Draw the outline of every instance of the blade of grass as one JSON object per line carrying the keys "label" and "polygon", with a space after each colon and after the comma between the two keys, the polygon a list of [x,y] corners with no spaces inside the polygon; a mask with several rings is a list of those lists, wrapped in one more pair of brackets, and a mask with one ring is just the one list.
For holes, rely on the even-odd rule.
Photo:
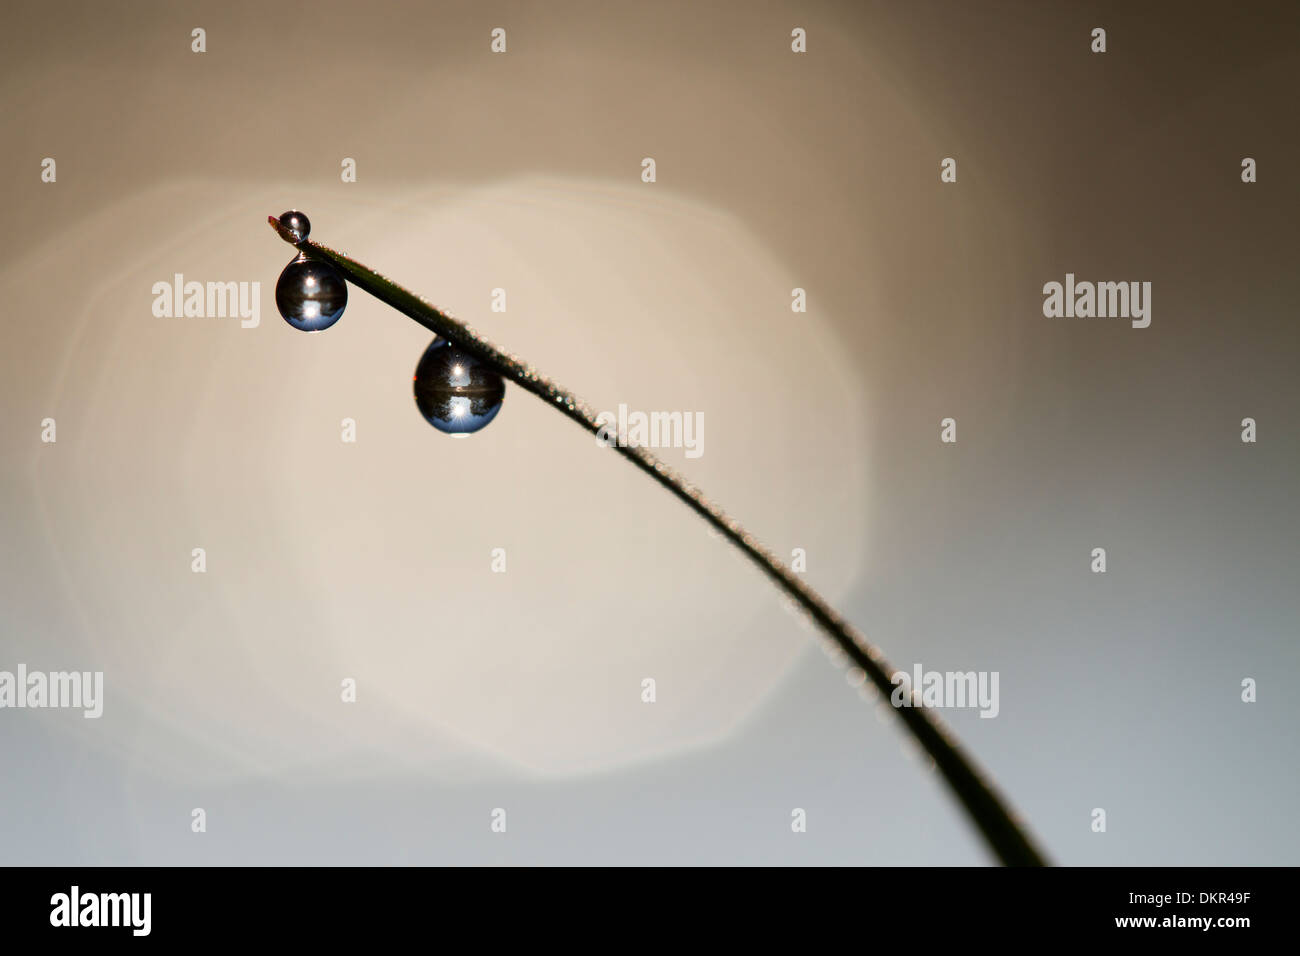
{"label": "blade of grass", "polygon": [[[894,672],[880,653],[807,584],[699,490],[644,448],[614,444],[610,446],[676,496],[752,560],[764,574],[809,614],[887,700],[895,689],[889,676]],[[299,242],[273,215],[268,222],[282,239],[310,256],[330,262],[350,282],[425,327],[496,367],[505,378],[535,395],[592,433],[600,431],[594,412],[586,403],[513,355],[499,349],[468,326],[385,277],[345,255],[309,239]],[[915,706],[892,708],[933,761],[998,859],[1006,865],[1041,866],[1047,862],[1024,829],[1017,822],[984,774],[979,772],[932,709],[920,705],[919,699]]]}

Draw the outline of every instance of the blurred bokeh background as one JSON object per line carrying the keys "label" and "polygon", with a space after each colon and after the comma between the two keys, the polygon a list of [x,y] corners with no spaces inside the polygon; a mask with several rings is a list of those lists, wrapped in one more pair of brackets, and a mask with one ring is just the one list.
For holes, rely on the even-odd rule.
{"label": "blurred bokeh background", "polygon": [[[497,421],[464,442],[436,434],[415,411],[409,379],[428,334],[356,290],[340,324],[318,336],[294,332],[274,312],[273,283],[291,254],[264,218],[296,206],[312,216],[314,238],[354,255],[458,315],[602,408],[702,412],[703,456],[663,453],[780,554],[805,549],[808,577],[901,668],[1000,672],[1000,716],[944,715],[1059,862],[1077,864],[1296,864],[1300,842],[1290,816],[1300,797],[1296,387],[1297,9],[1294,4],[782,3],[41,3],[12,8],[0,46],[4,186],[0,670],[103,670],[105,713],[0,709],[0,863],[988,863],[959,809],[876,700],[860,698],[767,583],[667,494],[533,398],[510,389]],[[1043,318],[1041,288],[1065,277],[1152,282],[1152,322]],[[155,317],[154,282],[260,282],[260,320]],[[958,443],[939,443],[944,417],[957,419]],[[1241,182],[1242,158],[1258,161],[1258,183]],[[1240,441],[1242,418],[1258,421],[1259,441]],[[492,809],[507,809],[507,833],[490,831]],[[808,312],[791,312],[791,289],[806,289]],[[1107,30],[1107,53],[1090,52],[1093,28]],[[1089,571],[1095,547],[1107,549],[1107,573]],[[957,160],[957,183],[939,181],[945,157]],[[790,832],[794,807],[807,811],[807,833]]]}

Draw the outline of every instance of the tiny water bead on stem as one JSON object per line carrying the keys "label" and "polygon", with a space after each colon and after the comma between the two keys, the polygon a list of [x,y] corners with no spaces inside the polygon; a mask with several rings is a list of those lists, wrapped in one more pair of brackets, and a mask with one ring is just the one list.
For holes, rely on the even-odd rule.
{"label": "tiny water bead on stem", "polygon": [[282,214],[278,220],[282,227],[292,236],[295,243],[302,242],[308,239],[311,226],[310,221],[304,213],[296,210],[291,210]]}
{"label": "tiny water bead on stem", "polygon": [[[431,397],[437,400],[457,398],[456,388],[471,388],[475,375],[445,364],[456,352],[531,393],[599,438],[603,426],[590,406],[513,355],[499,349],[468,326],[394,282],[349,257],[307,238],[307,218],[298,212],[268,221],[278,235],[312,260],[329,263],[347,280],[424,327],[449,344],[441,347],[437,338],[420,362],[434,353],[425,381]],[[780,589],[809,615],[887,701],[895,690],[894,671],[882,654],[800,577],[692,484],[643,447],[618,443],[608,446],[673,494],[745,555]],[[906,729],[928,754],[996,856],[1006,865],[1043,866],[1046,860],[987,779],[961,749],[932,706],[893,707]],[[487,401],[494,390],[484,388],[482,410],[492,409],[478,428],[495,416],[501,400]],[[421,372],[418,367],[415,378],[417,406],[421,401]],[[466,392],[459,396],[470,399],[469,410],[473,415],[473,398]]]}

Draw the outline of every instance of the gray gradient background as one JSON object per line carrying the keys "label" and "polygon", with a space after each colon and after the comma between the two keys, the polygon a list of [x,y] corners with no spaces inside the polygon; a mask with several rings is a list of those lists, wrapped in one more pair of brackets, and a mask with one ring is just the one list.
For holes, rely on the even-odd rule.
{"label": "gray gradient background", "polygon": [[[943,788],[872,701],[862,701],[762,580],[666,495],[532,398],[511,390],[494,425],[462,443],[434,434],[414,412],[408,377],[428,335],[356,291],[341,325],[318,337],[294,333],[275,316],[272,285],[289,254],[264,217],[296,205],[312,215],[316,234],[459,314],[601,407],[703,410],[706,455],[677,464],[779,552],[807,548],[810,578],[900,666],[1001,672],[1001,716],[949,711],[950,723],[1060,862],[1076,864],[1299,863],[1297,717],[1297,336],[1295,324],[1297,14],[1295,4],[316,4],[32,4],[13,8],[0,44],[5,184],[0,668],[105,670],[106,714],[0,710],[0,863],[986,863],[989,857]],[[1043,318],[1041,286],[1064,277],[1153,282],[1153,324]],[[177,272],[200,281],[261,281],[263,323],[153,317],[151,285]],[[958,184],[939,183],[939,159],[958,158]],[[808,289],[809,314],[789,313],[791,287]],[[338,702],[339,679],[358,679],[358,704]],[[489,573],[489,549],[507,547],[509,572]],[[959,420],[957,446],[937,441],[944,416]],[[508,29],[509,53],[487,53],[494,26]],[[1089,53],[1091,27],[1108,29],[1109,53]],[[658,679],[659,703],[639,703],[641,677]],[[1108,548],[1108,574],[1089,573],[1090,549]],[[342,416],[358,419],[357,445],[337,440]],[[791,27],[807,28],[809,53],[789,53]],[[509,312],[488,312],[492,287],[509,289]],[[1260,182],[1240,183],[1241,157],[1258,159]],[[341,157],[357,158],[359,182],[339,183]],[[489,832],[491,808],[508,809],[509,833]],[[58,183],[39,182],[41,157],[58,159]],[[1259,443],[1239,442],[1242,417],[1259,421]],[[640,183],[641,157],[657,158],[659,182]],[[808,810],[808,833],[790,833],[790,808]],[[1245,676],[1259,680],[1259,703],[1239,702]],[[189,573],[195,546],[208,549],[208,574]],[[208,833],[190,833],[190,808],[207,810]],[[58,444],[38,440],[45,416],[58,419]],[[1108,833],[1090,832],[1091,808],[1107,808]],[[190,53],[192,27],[207,29],[208,53]]]}

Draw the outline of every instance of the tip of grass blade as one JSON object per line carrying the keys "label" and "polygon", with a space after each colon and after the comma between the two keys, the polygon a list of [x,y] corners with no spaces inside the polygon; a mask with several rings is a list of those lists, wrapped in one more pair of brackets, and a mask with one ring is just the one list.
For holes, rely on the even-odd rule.
{"label": "tip of grass blade", "polygon": [[268,223],[277,233],[283,240],[293,245],[297,246],[297,239],[291,231],[282,223],[278,217],[273,215],[268,217]]}

